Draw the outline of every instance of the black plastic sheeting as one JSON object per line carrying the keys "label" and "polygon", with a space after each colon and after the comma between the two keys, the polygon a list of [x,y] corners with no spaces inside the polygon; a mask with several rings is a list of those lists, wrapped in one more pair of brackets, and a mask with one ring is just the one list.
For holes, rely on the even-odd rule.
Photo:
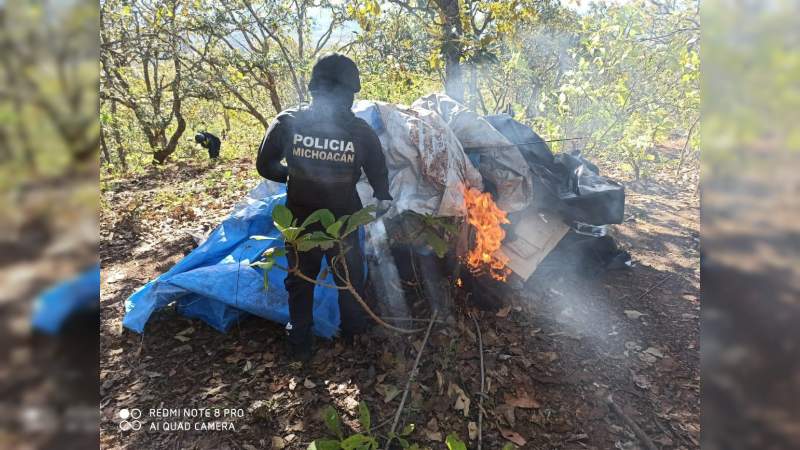
{"label": "black plastic sheeting", "polygon": [[564,175],[563,182],[558,185],[559,197],[562,203],[560,210],[565,216],[574,221],[594,225],[617,224],[622,223],[624,216],[625,193],[622,185],[605,177],[599,175],[597,167],[578,154],[559,153],[555,158],[556,171]]}
{"label": "black plastic sheeting", "polygon": [[617,270],[632,267],[631,254],[619,248],[613,238],[605,235],[598,237],[582,235],[574,230],[591,225],[598,226],[623,223],[624,215],[625,193],[622,185],[599,174],[598,167],[581,156],[578,152],[553,154],[545,140],[527,126],[515,120],[508,113],[484,117],[487,121],[516,146],[534,173],[534,205],[539,208],[557,211],[572,228],[539,266],[539,271],[562,270],[570,266],[575,272],[585,276],[595,276],[607,270]]}
{"label": "black plastic sheeting", "polygon": [[595,237],[582,235],[570,230],[540,264],[536,271],[546,274],[552,273],[564,273],[568,268],[572,272],[585,277],[595,277],[607,271],[627,269],[633,266],[630,254],[626,251],[618,247],[617,243],[611,236]]}
{"label": "black plastic sheeting", "polygon": [[568,223],[580,222],[592,225],[619,224],[623,221],[625,200],[624,187],[618,183],[600,175],[597,167],[577,153],[560,153],[554,156],[544,139],[528,127],[517,121],[507,114],[484,116],[488,122],[515,145],[522,154],[532,171],[537,175],[534,187],[535,195],[540,197],[536,202],[539,206],[558,211]]}

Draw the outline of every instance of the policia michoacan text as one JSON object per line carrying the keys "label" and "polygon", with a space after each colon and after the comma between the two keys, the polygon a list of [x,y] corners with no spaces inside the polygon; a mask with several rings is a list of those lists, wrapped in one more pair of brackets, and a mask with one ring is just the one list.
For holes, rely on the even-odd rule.
{"label": "policia michoacan text", "polygon": [[[300,223],[317,209],[329,209],[337,218],[360,210],[362,205],[355,187],[363,169],[378,201],[378,211],[387,209],[392,198],[389,194],[387,169],[379,139],[367,123],[356,117],[351,110],[356,92],[360,91],[360,76],[356,64],[344,55],[330,54],[320,58],[313,68],[309,87],[312,97],[311,105],[286,110],[280,113],[269,127],[258,152],[257,170],[266,179],[287,184],[287,206]],[[289,297],[290,321],[287,325],[290,356],[295,360],[306,361],[312,356],[313,293],[315,285],[289,272],[285,281]],[[347,290],[339,290],[339,303],[342,335],[347,338],[365,332],[369,325],[367,316],[359,304]],[[318,248],[305,252],[287,251],[290,267],[296,268],[308,277],[316,279],[324,256],[330,266],[339,249],[322,250]],[[358,243],[358,233],[352,233],[347,237],[345,258],[351,282],[359,293],[363,292],[365,278],[363,252]],[[343,282],[334,276],[336,283],[341,286]]]}

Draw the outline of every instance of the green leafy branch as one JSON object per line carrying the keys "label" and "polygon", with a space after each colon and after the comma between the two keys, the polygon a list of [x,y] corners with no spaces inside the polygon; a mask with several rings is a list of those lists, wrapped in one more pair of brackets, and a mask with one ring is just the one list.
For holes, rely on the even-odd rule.
{"label": "green leafy branch", "polygon": [[[261,255],[261,259],[250,264],[251,266],[261,268],[264,273],[264,290],[269,288],[269,272],[276,267],[313,284],[337,290],[346,290],[351,294],[372,319],[382,326],[395,332],[409,334],[424,331],[424,328],[414,329],[399,328],[384,321],[370,308],[352,283],[345,256],[350,249],[345,241],[348,236],[357,231],[359,227],[375,220],[373,214],[375,210],[374,206],[369,206],[349,215],[342,216],[337,219],[329,209],[322,209],[315,211],[300,224],[289,209],[284,205],[277,205],[273,210],[272,216],[275,226],[283,236],[286,246],[269,248]],[[277,258],[286,256],[288,250],[293,252],[295,261],[298,261],[298,252],[306,252],[314,249],[327,250],[336,247],[338,252],[331,260],[330,267],[334,276],[342,285],[333,284],[322,281],[328,275],[324,272],[319,280],[304,274],[297,266],[287,267],[278,264]],[[309,227],[319,224],[323,230],[308,231]],[[264,236],[252,236],[251,239],[270,239]]]}
{"label": "green leafy branch", "polygon": [[[376,450],[380,448],[378,440],[372,433],[373,429],[370,412],[366,403],[362,401],[358,404],[359,414],[358,420],[362,431],[345,437],[341,420],[337,412],[332,406],[328,406],[322,410],[322,419],[328,429],[335,438],[315,439],[306,449],[311,450]],[[387,443],[382,447],[387,449],[394,440],[404,449],[411,450],[420,450],[419,445],[410,443],[407,438],[412,434],[415,428],[414,424],[409,424],[399,433],[390,432]],[[375,429],[381,426],[377,425]]]}
{"label": "green leafy branch", "polygon": [[[362,431],[346,436],[342,422],[338,413],[332,406],[325,407],[321,413],[323,421],[333,437],[316,439],[308,446],[306,450],[375,450],[381,448],[373,431],[382,425],[372,426],[371,415],[367,404],[363,401],[358,404],[359,415],[358,421]],[[420,445],[409,440],[415,429],[415,424],[409,423],[399,433],[390,432],[385,443],[382,447],[388,449],[393,442],[397,442],[402,449],[409,450],[421,450]],[[467,450],[466,443],[460,439],[456,433],[451,433],[446,437],[445,444],[448,450]],[[516,446],[507,442],[501,449],[506,450],[513,450]]]}

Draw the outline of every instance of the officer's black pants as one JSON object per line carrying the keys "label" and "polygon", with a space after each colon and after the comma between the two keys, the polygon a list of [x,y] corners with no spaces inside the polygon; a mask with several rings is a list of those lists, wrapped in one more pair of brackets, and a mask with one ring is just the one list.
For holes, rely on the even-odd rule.
{"label": "officer's black pants", "polygon": [[[289,307],[291,328],[289,332],[289,339],[292,344],[302,345],[309,342],[313,320],[313,296],[315,285],[289,272],[284,282],[289,296]],[[324,251],[318,248],[305,252],[297,252],[297,257],[291,248],[287,249],[287,256],[290,267],[298,267],[301,272],[309,278],[316,279],[320,270],[322,258],[326,257],[329,268],[338,286],[345,286],[344,280],[337,275],[345,276],[341,263],[337,264],[336,272],[332,269],[334,256],[338,255],[339,249],[335,246]],[[355,334],[364,332],[367,327],[367,316],[362,307],[348,290],[338,290],[341,322],[341,332]],[[364,271],[364,260],[362,250],[358,243],[358,232],[353,232],[345,238],[347,249],[345,256],[351,283],[363,299]]]}

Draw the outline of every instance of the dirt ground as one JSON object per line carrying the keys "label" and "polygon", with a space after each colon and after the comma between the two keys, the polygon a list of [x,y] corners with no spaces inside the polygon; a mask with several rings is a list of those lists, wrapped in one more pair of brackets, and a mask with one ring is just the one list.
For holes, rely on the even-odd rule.
{"label": "dirt ground", "polygon": [[[680,449],[699,448],[700,424],[699,322],[700,306],[699,202],[692,175],[677,183],[667,180],[627,183],[626,221],[612,230],[620,245],[632,254],[635,264],[630,270],[610,272],[588,279],[566,270],[540,270],[495,313],[468,308],[447,311],[451,316],[432,330],[398,428],[414,423],[415,429],[408,439],[421,447],[445,448],[444,437],[454,432],[472,448],[478,448],[474,432],[478,421],[481,377],[477,335],[470,313],[478,316],[484,351],[486,393],[483,397],[483,448],[500,448],[508,442],[530,449],[628,449],[645,448],[619,413],[612,411],[606,401],[610,395],[623,414],[636,423],[657,448]],[[193,248],[192,234],[201,235],[213,229],[257,179],[249,160],[221,160],[217,165],[177,163],[133,179],[104,182],[101,242],[102,283],[101,368],[101,447],[105,449],[213,449],[306,448],[312,440],[329,436],[319,414],[327,404],[336,407],[347,425],[357,431],[358,401],[370,406],[374,436],[387,436],[422,338],[393,335],[378,329],[349,348],[336,341],[319,341],[313,364],[299,371],[290,368],[283,347],[283,330],[281,325],[251,316],[223,335],[199,321],[181,317],[172,307],[155,313],[142,336],[121,328],[125,300],[134,290],[169,268]],[[143,410],[167,408],[219,408],[242,409],[227,420],[236,430],[214,431],[149,429],[182,419],[143,417],[140,430],[121,431],[119,411],[126,408]],[[215,419],[191,419],[192,426]]]}

